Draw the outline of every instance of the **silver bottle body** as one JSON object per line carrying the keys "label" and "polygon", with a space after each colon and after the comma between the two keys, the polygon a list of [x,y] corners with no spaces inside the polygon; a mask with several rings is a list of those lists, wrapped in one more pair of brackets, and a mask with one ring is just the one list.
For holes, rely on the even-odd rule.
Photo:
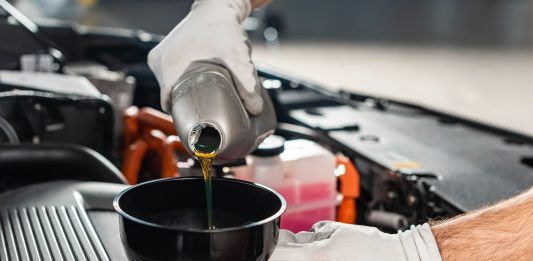
{"label": "silver bottle body", "polygon": [[266,90],[260,88],[264,104],[262,113],[257,116],[249,116],[235,88],[231,75],[224,67],[209,63],[198,63],[181,78],[181,80],[172,91],[171,104],[173,121],[180,139],[190,154],[194,155],[194,146],[198,137],[198,130],[206,126],[214,128],[219,132],[221,140],[214,163],[218,165],[234,161],[245,156],[256,148],[266,137],[274,132],[276,125],[276,118],[274,108]]}

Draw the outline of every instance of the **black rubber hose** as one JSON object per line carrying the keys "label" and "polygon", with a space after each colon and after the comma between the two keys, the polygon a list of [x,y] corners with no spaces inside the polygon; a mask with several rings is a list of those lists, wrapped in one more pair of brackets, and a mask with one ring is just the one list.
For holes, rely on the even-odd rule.
{"label": "black rubber hose", "polygon": [[11,124],[4,118],[0,116],[0,130],[5,134],[8,139],[10,143],[15,144],[19,143],[19,139],[17,134],[15,130]]}
{"label": "black rubber hose", "polygon": [[25,144],[13,145],[9,144],[0,146],[0,179],[7,179],[17,181],[27,181],[27,183],[33,183],[36,181],[45,181],[66,179],[73,180],[84,180],[126,184],[126,181],[121,172],[110,162],[104,157],[93,150],[83,146],[68,144],[44,144]]}

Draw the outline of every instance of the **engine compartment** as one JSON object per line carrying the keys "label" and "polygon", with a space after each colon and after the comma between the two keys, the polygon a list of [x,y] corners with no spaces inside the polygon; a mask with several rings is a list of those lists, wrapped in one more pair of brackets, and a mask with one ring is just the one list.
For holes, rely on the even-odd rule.
{"label": "engine compartment", "polygon": [[[18,247],[22,256],[30,257],[37,247],[21,247],[19,243],[36,228],[30,225],[48,216],[52,228],[60,230],[67,224],[63,239],[56,242],[57,249],[71,249],[68,256],[87,255],[89,260],[121,260],[119,233],[113,232],[118,222],[112,208],[112,199],[125,185],[173,175],[187,176],[199,174],[199,165],[180,148],[179,141],[167,139],[176,133],[168,116],[160,112],[158,83],[145,63],[147,54],[162,38],[142,31],[86,27],[64,23],[40,24],[34,32],[15,18],[16,14],[0,9],[0,35],[11,35],[0,47],[0,195],[4,232],[1,242],[10,246],[11,251],[0,252],[6,256]],[[315,142],[336,155],[343,155],[355,166],[358,176],[357,196],[352,206],[356,211],[354,223],[375,226],[385,231],[396,231],[437,218],[453,216],[511,196],[533,183],[533,138],[405,103],[353,93],[331,91],[324,87],[264,65],[258,65],[260,81],[274,102],[279,123],[276,134],[288,140],[301,139]],[[36,64],[44,56],[52,60],[48,72],[27,71],[21,57],[32,56]],[[126,153],[130,146],[137,146],[135,133],[141,133],[148,148],[141,155]],[[346,165],[337,164],[338,190],[341,196],[344,191],[342,178]],[[247,163],[240,161],[230,165],[216,167],[216,176],[230,175],[228,168]],[[56,73],[55,77],[43,82],[42,73]],[[130,124],[132,120],[139,122],[146,131],[139,131],[139,126]],[[35,240],[50,240],[45,232]],[[24,82],[12,76],[23,73]],[[78,90],[96,88],[90,94]],[[165,155],[175,155],[170,159],[162,159]],[[54,50],[62,54],[54,56]],[[56,257],[51,251],[48,257]],[[158,153],[165,150],[171,154]]]}

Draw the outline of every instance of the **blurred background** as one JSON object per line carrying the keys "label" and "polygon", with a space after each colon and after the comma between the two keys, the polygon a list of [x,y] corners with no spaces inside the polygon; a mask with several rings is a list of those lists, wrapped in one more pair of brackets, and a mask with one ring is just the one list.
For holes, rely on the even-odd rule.
{"label": "blurred background", "polygon": [[[257,63],[263,63],[323,84],[335,90],[342,89],[410,102],[533,136],[533,0],[408,0],[404,1],[384,0],[275,0],[268,6],[254,12],[253,16],[243,23],[253,42],[253,57]],[[36,21],[50,19],[69,20],[83,25],[138,29],[163,35],[167,33],[188,13],[192,0],[19,0],[12,2],[25,14]]]}

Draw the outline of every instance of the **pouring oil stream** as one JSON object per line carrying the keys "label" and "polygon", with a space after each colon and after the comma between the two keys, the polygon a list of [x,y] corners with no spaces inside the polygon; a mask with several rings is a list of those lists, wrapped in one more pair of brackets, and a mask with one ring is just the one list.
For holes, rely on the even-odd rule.
{"label": "pouring oil stream", "polygon": [[207,213],[208,229],[212,230],[216,229],[213,216],[212,195],[212,161],[216,158],[218,149],[220,145],[221,141],[220,135],[218,131],[214,128],[209,126],[198,128],[198,138],[196,142],[193,147],[195,156],[197,157],[201,165],[205,188],[206,198]]}

